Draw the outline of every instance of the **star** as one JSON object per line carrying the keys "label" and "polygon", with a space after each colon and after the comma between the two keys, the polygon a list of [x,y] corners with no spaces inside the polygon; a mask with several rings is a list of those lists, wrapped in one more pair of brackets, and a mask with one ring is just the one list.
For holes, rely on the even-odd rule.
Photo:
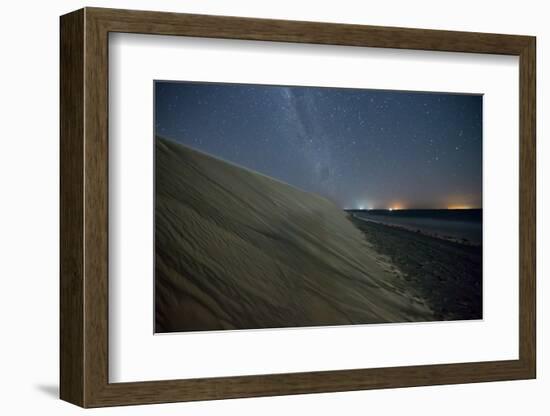
{"label": "star", "polygon": [[305,191],[317,193],[343,206],[357,206],[359,198],[364,198],[364,183],[373,183],[368,195],[381,206],[391,203],[392,193],[399,189],[399,198],[405,203],[431,207],[455,186],[459,185],[465,194],[472,195],[471,206],[481,204],[481,149],[482,143],[481,96],[439,93],[430,94],[398,91],[232,84],[193,83],[161,81],[155,83],[155,131],[170,139],[287,183]]}

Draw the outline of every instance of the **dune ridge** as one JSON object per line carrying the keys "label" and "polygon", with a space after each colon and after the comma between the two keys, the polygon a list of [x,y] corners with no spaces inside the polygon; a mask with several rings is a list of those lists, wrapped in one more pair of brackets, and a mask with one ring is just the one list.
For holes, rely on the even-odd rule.
{"label": "dune ridge", "polygon": [[353,225],[345,212],[326,199],[202,153],[166,139],[156,137],[155,153],[155,332],[338,325],[433,320],[433,312],[405,281],[387,265],[358,228]]}

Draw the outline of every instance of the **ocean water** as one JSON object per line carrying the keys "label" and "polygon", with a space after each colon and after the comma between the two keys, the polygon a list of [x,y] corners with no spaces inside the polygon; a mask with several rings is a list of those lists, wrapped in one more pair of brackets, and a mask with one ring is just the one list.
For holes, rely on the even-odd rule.
{"label": "ocean water", "polygon": [[451,239],[477,245],[482,244],[482,209],[474,209],[445,210],[437,209],[435,210],[423,209],[421,210],[348,210],[349,213],[360,219],[404,228],[413,231],[418,231],[423,233],[441,238]]}

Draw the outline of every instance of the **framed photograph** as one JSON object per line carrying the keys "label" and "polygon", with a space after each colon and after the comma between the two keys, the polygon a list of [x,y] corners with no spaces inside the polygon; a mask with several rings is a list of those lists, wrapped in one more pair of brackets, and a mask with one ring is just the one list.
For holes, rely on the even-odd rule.
{"label": "framed photograph", "polygon": [[61,16],[61,364],[60,398],[83,407],[92,407],[525,379],[536,377],[535,290],[535,37],[91,8]]}

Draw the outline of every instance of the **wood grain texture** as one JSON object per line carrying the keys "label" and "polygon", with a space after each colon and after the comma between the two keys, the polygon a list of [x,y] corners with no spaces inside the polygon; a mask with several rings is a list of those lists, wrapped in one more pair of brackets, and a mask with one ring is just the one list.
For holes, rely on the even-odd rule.
{"label": "wood grain texture", "polygon": [[85,59],[86,65],[84,69],[85,89],[84,95],[85,103],[84,152],[85,165],[84,176],[85,193],[84,198],[84,231],[85,235],[84,278],[85,301],[84,305],[86,338],[84,346],[85,367],[84,390],[85,407],[96,401],[96,397],[101,394],[102,386],[106,385],[108,378],[108,33],[99,26],[99,22],[85,11],[86,18],[85,23]]}
{"label": "wood grain texture", "polygon": [[87,14],[100,23],[104,29],[113,32],[137,33],[235,39],[242,39],[287,42],[392,48],[497,54],[519,54],[529,42],[529,37],[525,36],[403,28],[357,25],[234,17],[156,12],[93,8],[86,8]]}
{"label": "wood grain texture", "polygon": [[83,105],[84,81],[83,77],[84,59],[84,11],[78,11],[61,19],[60,26],[61,33],[60,40],[60,164],[60,398],[83,406],[83,379],[85,372],[83,356],[84,336],[84,324],[83,305],[84,301],[83,278],[84,231],[83,226],[83,170],[84,166],[83,149],[83,137],[84,122]]}
{"label": "wood grain texture", "polygon": [[[212,16],[90,8],[86,8],[61,17],[61,398],[84,407],[91,407],[322,392],[521,379],[534,378],[536,373],[535,293],[535,38],[525,36],[457,32]],[[351,370],[127,383],[109,383],[108,378],[108,32],[118,32],[358,46],[515,55],[520,57],[520,300],[520,355],[519,360]]]}
{"label": "wood grain texture", "polygon": [[520,121],[520,224],[519,228],[520,232],[519,296],[520,314],[519,324],[520,352],[520,359],[529,370],[531,377],[536,378],[536,41],[534,37],[523,50],[520,55],[520,101],[519,105]]}

